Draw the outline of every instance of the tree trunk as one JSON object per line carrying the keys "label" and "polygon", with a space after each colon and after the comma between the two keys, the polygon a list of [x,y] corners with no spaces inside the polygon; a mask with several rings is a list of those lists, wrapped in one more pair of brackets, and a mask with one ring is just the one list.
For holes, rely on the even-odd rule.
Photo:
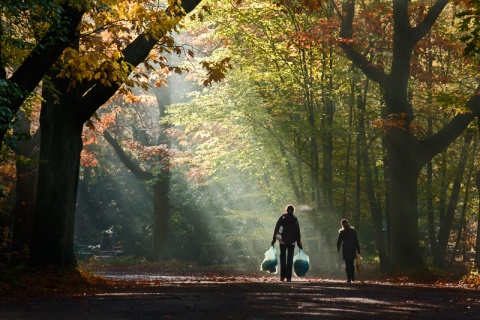
{"label": "tree trunk", "polygon": [[[479,269],[480,271],[480,207],[479,205],[477,212],[477,227],[476,240],[475,242],[476,246],[475,261],[475,265],[478,271]],[[475,181],[476,183],[477,191],[479,191],[479,200],[480,198],[480,171],[478,171],[476,175]]]}
{"label": "tree trunk", "polygon": [[[458,227],[457,236],[453,250],[453,253],[450,259],[449,264],[450,268],[453,264],[455,260],[456,253],[460,245],[461,239],[462,239],[463,231],[464,228],[466,223],[466,214],[468,206],[470,182],[471,180],[469,176],[468,179],[467,183],[465,187],[465,193],[463,201],[462,209]],[[471,169],[470,172],[468,173],[471,173]],[[473,165],[473,160],[472,163]]]}
{"label": "tree trunk", "polygon": [[[23,157],[16,160],[16,194],[14,211],[13,234],[13,243],[12,250],[15,256],[11,260],[11,264],[20,264],[25,262],[28,257],[28,250],[32,234],[36,197],[38,177],[38,163],[40,139],[40,130],[30,139],[25,141],[19,139],[15,150],[16,156]],[[31,123],[20,109],[17,115],[17,128],[14,135],[21,134],[29,134]]]}
{"label": "tree trunk", "polygon": [[427,192],[426,198],[427,204],[428,230],[428,233],[431,251],[432,257],[434,261],[438,260],[437,239],[436,237],[435,224],[435,219],[433,201],[433,190],[432,192],[433,184],[433,170],[432,163],[430,160],[427,166],[427,186],[426,184]]}
{"label": "tree trunk", "polygon": [[[156,178],[157,180],[154,186],[154,226],[152,252],[155,260],[161,259],[167,257],[167,250],[170,246],[169,242],[170,222],[170,201],[169,197],[170,193],[171,175],[169,154],[164,157],[159,159],[159,161],[162,165],[162,171]],[[159,110],[159,122],[161,123],[165,116],[166,112],[166,107],[172,103],[171,98],[172,95],[170,87],[164,88],[155,88],[154,90]],[[160,131],[158,139],[159,144],[167,145],[169,151],[171,147],[171,142],[167,134],[169,126],[163,125]]]}
{"label": "tree trunk", "polygon": [[[347,202],[347,198],[349,179],[349,170],[351,154],[352,144],[352,140],[353,138],[351,133],[353,130],[354,103],[355,99],[355,80],[351,78],[350,85],[350,90],[349,109],[348,132],[349,132],[348,137],[347,146],[344,169],[345,178],[344,182],[342,198],[342,217],[346,217]],[[355,225],[357,226],[359,221],[355,220]]]}
{"label": "tree trunk", "polygon": [[39,171],[37,200],[29,261],[30,266],[46,266],[50,265],[71,267],[76,265],[73,245],[75,214],[80,158],[82,147],[82,132],[83,124],[72,117],[69,107],[74,103],[74,99],[61,99],[59,104],[55,104],[53,94],[45,89],[44,93],[45,101],[42,106],[40,122],[42,132]]}
{"label": "tree trunk", "polygon": [[[82,148],[82,134],[83,124],[106,102],[112,97],[122,84],[115,83],[108,87],[102,85],[101,79],[95,81],[78,84],[76,88],[68,90],[67,80],[58,79],[54,74],[51,78],[55,83],[55,91],[60,94],[58,104],[54,93],[46,91],[45,96],[45,102],[42,108],[40,125],[42,129],[38,191],[29,264],[33,266],[41,266],[50,265],[70,267],[77,266],[73,248],[75,212],[80,160],[80,155]],[[122,50],[123,55],[122,60],[132,66],[136,66],[144,61],[159,39],[143,32]],[[192,11],[202,0],[186,0],[181,3],[184,12],[178,14],[178,18]]]}
{"label": "tree trunk", "polygon": [[332,164],[333,158],[333,139],[332,130],[334,115],[334,101],[328,97],[325,102],[324,115],[322,121],[323,134],[322,135],[322,161],[323,166],[322,171],[322,180],[323,198],[323,202],[330,207],[334,206],[333,205],[333,168]]}
{"label": "tree trunk", "polygon": [[419,248],[417,206],[417,179],[421,166],[417,165],[415,161],[415,144],[411,141],[413,138],[409,133],[397,128],[390,128],[387,132],[387,138],[386,142],[389,158],[389,186],[391,223],[390,226],[390,244],[389,267],[393,269],[399,267],[404,270],[414,268],[423,265]]}
{"label": "tree trunk", "polygon": [[340,45],[348,58],[371,79],[379,84],[382,89],[388,116],[385,118],[386,142],[389,166],[388,171],[388,186],[390,214],[391,218],[389,246],[391,251],[389,256],[390,268],[400,267],[405,269],[422,265],[422,261],[418,241],[417,184],[417,178],[422,167],[435,156],[447,148],[465,129],[478,113],[480,98],[475,92],[466,107],[474,112],[459,113],[442,129],[434,135],[423,141],[418,141],[411,133],[411,123],[415,117],[413,107],[408,100],[407,90],[410,77],[411,56],[414,46],[429,32],[447,4],[449,0],[438,0],[428,8],[428,13],[412,27],[412,20],[409,14],[409,1],[393,1],[393,45],[390,73],[385,73],[384,67],[378,67],[357,49],[353,36],[353,22],[355,14],[355,0],[343,1],[342,7],[340,36],[345,40]]}
{"label": "tree trunk", "polygon": [[364,124],[365,106],[366,101],[363,99],[359,99],[357,106],[359,110],[358,115],[358,133],[361,161],[363,165],[363,172],[365,176],[366,190],[367,195],[375,234],[374,237],[380,261],[380,268],[384,271],[388,269],[388,259],[383,232],[382,223],[382,214],[381,207],[377,199],[374,186],[372,174],[371,170],[372,170],[369,157],[366,140],[365,128]]}
{"label": "tree trunk", "polygon": [[281,154],[281,155],[284,160],[291,187],[292,188],[295,195],[295,198],[297,202],[303,203],[304,201],[301,196],[299,187],[295,179],[295,175],[290,161],[285,150],[285,148],[282,143],[281,145],[280,143],[279,147]]}
{"label": "tree trunk", "polygon": [[152,244],[152,258],[156,261],[166,258],[169,245],[170,205],[169,201],[170,181],[170,173],[166,171],[162,173],[162,177],[155,183],[153,187],[154,193],[153,227]]}
{"label": "tree trunk", "polygon": [[438,268],[444,268],[445,266],[448,243],[455,213],[458,202],[460,190],[469,153],[469,149],[472,139],[472,134],[466,134],[457,168],[453,186],[445,217],[440,227],[437,238],[438,240],[438,260],[433,261]]}

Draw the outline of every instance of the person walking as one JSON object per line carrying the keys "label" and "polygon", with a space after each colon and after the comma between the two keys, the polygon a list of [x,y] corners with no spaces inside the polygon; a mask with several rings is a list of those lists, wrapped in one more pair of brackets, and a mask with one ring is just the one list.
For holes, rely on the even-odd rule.
{"label": "person walking", "polygon": [[304,249],[301,240],[301,235],[299,223],[297,217],[294,216],[295,209],[293,205],[288,205],[285,210],[285,212],[278,220],[275,227],[271,245],[274,246],[277,239],[280,243],[280,280],[290,282],[292,277],[293,261],[293,257],[295,246],[296,244],[300,249]]}
{"label": "person walking", "polygon": [[337,243],[337,251],[340,251],[340,246],[342,246],[343,259],[345,260],[345,268],[347,276],[347,282],[349,283],[355,280],[355,270],[354,261],[358,252],[359,256],[361,254],[360,247],[356,231],[349,223],[347,219],[341,219],[341,225],[342,227],[339,232]]}

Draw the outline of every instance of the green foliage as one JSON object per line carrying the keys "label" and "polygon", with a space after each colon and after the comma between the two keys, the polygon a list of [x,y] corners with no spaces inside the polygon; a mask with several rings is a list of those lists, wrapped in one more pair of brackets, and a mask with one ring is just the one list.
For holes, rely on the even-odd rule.
{"label": "green foliage", "polygon": [[473,56],[480,57],[480,0],[473,0],[465,3],[465,5],[461,11],[457,15],[461,21],[459,29],[463,34],[460,39],[465,43],[465,54]]}
{"label": "green foliage", "polygon": [[[299,204],[299,218],[303,227],[306,248],[312,250],[313,266],[335,267],[334,243],[341,215],[354,220],[367,257],[372,261],[376,258],[371,208],[365,186],[365,169],[372,175],[374,192],[382,212],[382,226],[386,225],[387,196],[385,186],[389,168],[385,166],[384,129],[382,91],[350,66],[339,50],[337,39],[340,21],[327,4],[321,7],[305,7],[294,1],[263,2],[255,1],[214,1],[201,19],[189,21],[190,37],[182,33],[181,38],[199,50],[184,63],[194,67],[189,77],[169,85],[182,102],[168,106],[168,118],[161,121],[175,127],[169,131],[173,142],[169,152],[174,177],[171,186],[173,257],[210,264],[228,257],[231,261],[242,256],[261,257],[270,241],[274,223],[287,203]],[[410,79],[410,101],[417,114],[411,130],[418,140],[427,138],[444,126],[467,98],[475,81],[477,64],[462,56],[462,47],[452,29],[451,12],[446,12],[432,33],[415,48]],[[367,55],[372,64],[383,66],[388,73],[393,28],[390,2],[367,1],[359,10],[359,38],[368,49]],[[428,192],[434,195],[434,227],[438,227],[455,172],[462,143],[457,143],[431,162],[434,172],[433,182],[428,186],[425,171],[419,175],[419,224],[422,232],[428,228]],[[142,162],[142,168],[160,172],[166,168],[157,158],[158,153],[148,153],[143,141],[152,142],[159,131],[157,110],[149,117],[138,117],[138,109],[126,107],[115,115],[119,128],[116,136],[130,147],[131,155]],[[364,169],[361,165],[359,143],[360,115],[364,117],[366,146],[371,167]],[[327,207],[315,193],[317,188],[328,195],[321,179],[331,172],[332,207]],[[90,71],[97,61],[87,59],[81,67],[86,72],[79,75],[79,80],[105,76]],[[425,11],[423,4],[414,3],[411,8],[413,17],[422,17]],[[152,226],[126,219],[147,236]],[[472,220],[478,204],[470,200],[468,220]],[[328,136],[331,136],[331,164],[333,168],[328,172]],[[181,86],[196,90],[184,96]],[[146,108],[147,99],[138,104]],[[300,196],[295,195],[294,181]],[[114,171],[115,165],[104,170]],[[365,110],[358,108],[364,102]]]}

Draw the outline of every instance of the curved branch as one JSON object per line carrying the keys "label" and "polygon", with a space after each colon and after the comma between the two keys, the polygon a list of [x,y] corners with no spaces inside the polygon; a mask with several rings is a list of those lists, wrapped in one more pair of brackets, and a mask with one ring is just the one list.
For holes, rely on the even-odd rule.
{"label": "curved branch", "polygon": [[342,5],[342,20],[340,32],[341,41],[340,45],[349,60],[365,74],[370,79],[378,83],[383,87],[386,85],[387,76],[383,70],[377,67],[374,67],[367,58],[356,50],[353,45],[353,19],[355,14],[354,10],[355,6],[355,0],[345,0]]}
{"label": "curved branch", "polygon": [[419,143],[418,147],[419,153],[419,158],[422,163],[425,163],[429,161],[435,156],[444,150],[457,138],[463,133],[466,128],[476,117],[480,116],[480,84],[476,90],[475,94],[471,97],[467,103],[466,108],[468,111],[457,114],[444,128],[429,138]]}
{"label": "curved branch", "polygon": [[114,137],[106,130],[104,130],[103,135],[107,142],[112,146],[122,162],[137,178],[144,180],[150,180],[154,178],[153,173],[145,171],[141,169],[138,163],[137,163],[127,155]]}

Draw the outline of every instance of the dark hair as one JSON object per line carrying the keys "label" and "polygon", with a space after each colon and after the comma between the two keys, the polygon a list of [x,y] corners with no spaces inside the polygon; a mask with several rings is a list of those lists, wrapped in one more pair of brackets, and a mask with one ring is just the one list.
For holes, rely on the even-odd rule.
{"label": "dark hair", "polygon": [[341,222],[341,224],[343,228],[350,228],[350,227],[349,223],[347,219],[342,219]]}
{"label": "dark hair", "polygon": [[293,214],[295,210],[295,207],[292,205],[288,205],[285,210],[287,212],[285,213],[292,214]]}

